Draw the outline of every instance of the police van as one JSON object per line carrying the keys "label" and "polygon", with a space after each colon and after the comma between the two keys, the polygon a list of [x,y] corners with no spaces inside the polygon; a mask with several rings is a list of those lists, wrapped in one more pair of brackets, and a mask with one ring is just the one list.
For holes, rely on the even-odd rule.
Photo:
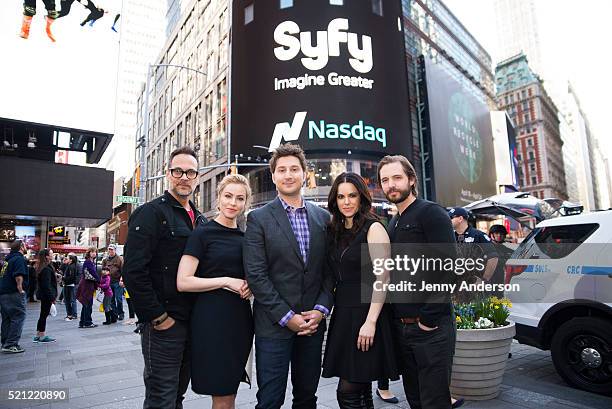
{"label": "police van", "polygon": [[551,351],[552,359],[558,373],[568,384],[591,392],[612,395],[612,210],[547,219],[540,222],[515,250],[505,267],[505,283],[519,284],[521,290],[505,294],[513,303],[510,317],[516,324],[516,338],[519,342]]}

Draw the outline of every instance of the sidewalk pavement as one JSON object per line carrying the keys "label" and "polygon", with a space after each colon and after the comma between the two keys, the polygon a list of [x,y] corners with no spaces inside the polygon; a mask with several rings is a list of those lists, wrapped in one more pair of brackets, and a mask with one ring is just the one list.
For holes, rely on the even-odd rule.
{"label": "sidewalk pavement", "polygon": [[[37,409],[58,408],[134,409],[142,407],[144,392],[142,375],[143,365],[139,335],[133,333],[135,326],[126,326],[121,323],[89,329],[78,329],[78,321],[64,322],[65,306],[57,304],[58,313],[57,317],[49,317],[47,323],[47,334],[57,338],[57,342],[49,344],[33,344],[32,340],[40,307],[39,303],[29,303],[21,344],[26,350],[24,354],[0,354],[0,390],[5,397],[8,388],[69,388],[69,401],[62,402],[20,401],[0,400],[0,408],[16,409],[33,407]],[[564,383],[555,372],[549,352],[522,345],[515,342],[512,346],[513,357],[509,360],[500,396],[493,400],[482,402],[466,402],[465,408],[509,409],[556,409],[589,408],[612,409],[612,399],[571,388]],[[319,408],[338,408],[335,394],[337,379],[320,379],[318,393]],[[257,387],[255,382],[252,388],[242,384],[238,393],[236,404],[237,408],[255,408]],[[197,395],[190,390],[186,394],[185,409],[206,409],[211,407],[211,397]],[[391,382],[391,390],[401,399],[398,405],[389,405],[375,398],[375,408],[409,408],[403,393],[401,382]],[[289,384],[284,408],[291,408],[291,388]],[[102,313],[94,312],[94,322],[100,324],[105,319]]]}

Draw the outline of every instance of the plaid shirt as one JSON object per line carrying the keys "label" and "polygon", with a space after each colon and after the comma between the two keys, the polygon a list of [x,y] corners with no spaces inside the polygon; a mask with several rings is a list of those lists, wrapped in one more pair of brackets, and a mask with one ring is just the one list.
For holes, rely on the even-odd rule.
{"label": "plaid shirt", "polygon": [[[289,205],[279,196],[282,205],[286,212],[299,247],[304,262],[306,265],[308,259],[310,235],[309,229],[307,209],[304,201],[302,201],[302,206],[298,208]],[[296,314],[291,310],[279,321],[279,325],[283,327],[287,325],[288,321]],[[325,307],[321,305],[315,305],[314,309],[321,311],[325,315],[329,315],[329,310]]]}
{"label": "plaid shirt", "polygon": [[307,210],[304,201],[302,201],[302,206],[298,208],[295,208],[286,203],[283,199],[279,197],[280,201],[286,212],[296,239],[298,243],[301,255],[305,264],[307,263],[310,236]]}

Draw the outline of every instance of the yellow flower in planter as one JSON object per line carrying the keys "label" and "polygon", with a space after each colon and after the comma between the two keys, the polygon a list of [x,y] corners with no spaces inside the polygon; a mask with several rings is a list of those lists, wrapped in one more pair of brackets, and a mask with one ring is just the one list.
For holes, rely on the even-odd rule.
{"label": "yellow flower in planter", "polygon": [[496,306],[493,308],[498,309],[501,307],[499,305],[494,305]]}
{"label": "yellow flower in planter", "polygon": [[462,321],[460,316],[456,316],[456,323],[461,323]]}

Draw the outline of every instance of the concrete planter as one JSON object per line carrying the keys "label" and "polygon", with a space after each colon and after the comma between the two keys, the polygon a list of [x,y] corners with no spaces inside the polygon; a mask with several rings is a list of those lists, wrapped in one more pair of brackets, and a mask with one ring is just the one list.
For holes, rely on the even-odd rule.
{"label": "concrete planter", "polygon": [[486,400],[493,399],[498,396],[512,340],[516,332],[514,321],[503,327],[488,329],[458,329],[453,363],[451,385],[451,393],[453,397],[462,397],[468,400]]}

